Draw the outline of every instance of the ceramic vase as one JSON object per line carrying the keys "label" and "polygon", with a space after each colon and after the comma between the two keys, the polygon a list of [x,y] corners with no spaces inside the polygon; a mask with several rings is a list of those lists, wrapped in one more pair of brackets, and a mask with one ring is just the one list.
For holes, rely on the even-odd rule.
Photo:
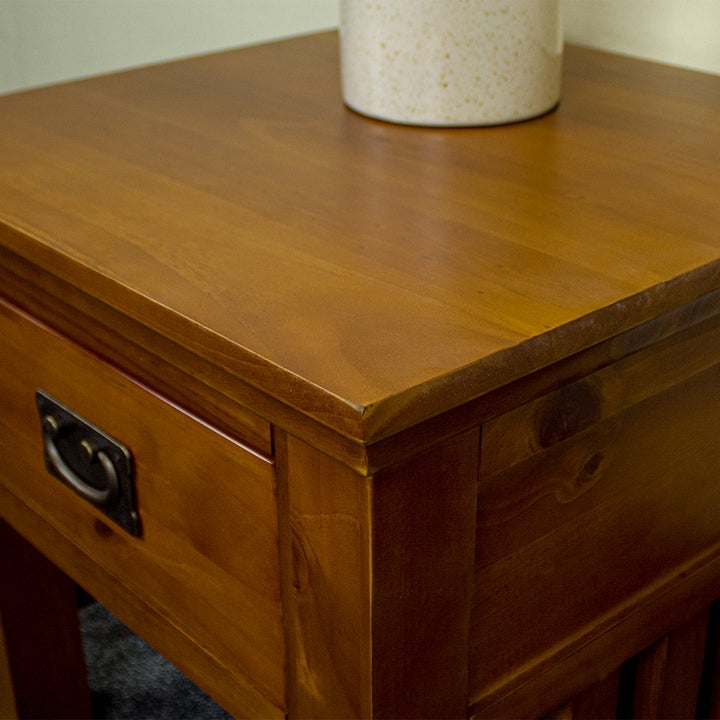
{"label": "ceramic vase", "polygon": [[341,60],[343,93],[346,104],[358,112],[388,121],[421,125],[456,126],[498,124],[523,120],[543,114],[555,107],[560,99],[563,42],[561,0],[341,0]]}

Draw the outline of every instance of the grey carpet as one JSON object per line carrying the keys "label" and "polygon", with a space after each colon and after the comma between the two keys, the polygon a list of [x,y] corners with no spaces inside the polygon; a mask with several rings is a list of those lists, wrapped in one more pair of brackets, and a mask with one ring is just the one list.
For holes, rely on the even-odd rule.
{"label": "grey carpet", "polygon": [[125,626],[99,603],[93,602],[79,610],[93,705],[93,718],[100,720],[190,720],[194,719],[213,720],[233,720],[226,712],[174,667]]}

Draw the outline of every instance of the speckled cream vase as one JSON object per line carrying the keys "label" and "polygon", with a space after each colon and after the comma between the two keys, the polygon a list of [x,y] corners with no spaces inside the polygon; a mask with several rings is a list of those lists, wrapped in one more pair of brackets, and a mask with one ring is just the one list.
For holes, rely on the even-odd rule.
{"label": "speckled cream vase", "polygon": [[453,126],[496,124],[523,120],[543,114],[554,107],[560,100],[562,52],[561,0],[341,0],[341,61],[344,99],[348,106],[366,115],[400,123]]}

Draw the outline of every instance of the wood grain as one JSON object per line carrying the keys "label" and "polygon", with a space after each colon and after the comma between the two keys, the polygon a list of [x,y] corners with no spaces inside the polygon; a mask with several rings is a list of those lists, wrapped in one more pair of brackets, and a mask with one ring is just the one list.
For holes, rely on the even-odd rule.
{"label": "wood grain", "polygon": [[2,575],[0,586],[0,668],[0,712],[2,718],[90,718],[90,698],[78,618],[76,586],[70,579],[4,521],[0,521],[0,571]]}
{"label": "wood grain", "polygon": [[403,464],[376,474],[373,479],[372,548],[372,578],[373,714],[381,718],[437,718],[466,717],[468,700],[468,660],[473,586],[471,578],[475,544],[475,509],[480,441],[477,428],[438,444]]}
{"label": "wood grain", "polygon": [[293,717],[464,717],[467,706],[468,651],[479,435],[477,429],[443,442],[408,462],[368,478],[352,472],[293,437],[279,432],[276,437],[284,556],[283,585],[290,674],[288,707]]}
{"label": "wood grain", "polygon": [[8,96],[0,100],[0,133],[3,242],[19,254],[321,422],[365,441],[398,431],[676,307],[716,287],[720,273],[718,197],[718,78],[568,47],[563,102],[557,112],[525,124],[498,128],[440,130],[392,126],[357,116],[343,106],[339,95],[336,36],[330,33]]}
{"label": "wood grain", "polygon": [[633,717],[653,720],[661,718],[672,720],[683,717],[695,717],[705,656],[705,648],[710,609],[706,608],[703,612],[659,640],[638,657],[634,680]]}
{"label": "wood grain", "polygon": [[574,697],[571,704],[572,716],[575,720],[605,720],[616,717],[618,706],[618,697],[621,679],[621,672],[617,670],[602,680],[595,683],[585,690]]}
{"label": "wood grain", "polygon": [[639,602],[659,583],[671,582],[688,558],[701,557],[719,538],[712,509],[718,504],[716,470],[720,461],[713,438],[720,419],[718,404],[704,399],[718,397],[720,389],[717,359],[717,321],[708,321],[647,352],[641,352],[513,412],[488,427],[483,439],[483,472],[479,483],[474,630],[471,684],[478,696],[493,695],[536,665],[539,670],[552,655],[559,659],[582,637],[593,638],[608,616]]}
{"label": "wood grain", "polygon": [[[231,672],[249,679],[256,692],[278,707],[284,706],[283,640],[280,599],[274,464],[194,418],[0,302],[0,325],[4,339],[0,352],[4,408],[0,417],[3,485],[124,584],[175,625],[186,628],[195,642],[211,651]],[[80,499],[48,473],[44,465],[39,423],[32,393],[41,388],[126,445],[134,456],[136,493],[143,531],[140,539],[130,537],[88,503]],[[93,595],[103,600],[104,593],[92,576],[77,578]],[[174,663],[184,665],[183,657],[169,658]]]}
{"label": "wood grain", "polygon": [[[720,543],[716,543],[702,555],[680,566],[645,591],[642,597],[632,597],[601,619],[590,633],[581,633],[574,637],[560,653],[550,652],[540,661],[517,671],[510,682],[502,681],[482,696],[471,700],[469,714],[475,718],[511,718],[536,716],[566,705],[576,695],[608,675],[674,629],[682,626],[707,607],[708,598],[720,597]],[[622,687],[619,717],[624,719],[632,714],[632,686],[628,702]]]}
{"label": "wood grain", "polygon": [[[443,130],[393,126],[355,115],[340,100],[334,32],[0,97],[0,293],[0,377],[2,390],[0,510],[9,523],[239,717],[476,717],[586,716],[612,709],[627,662],[637,654],[637,712],[660,715],[687,707],[698,676],[702,623],[690,621],[720,595],[720,539],[716,519],[720,377],[720,202],[720,78],[568,47],[562,104],[556,112],[516,126]],[[143,539],[128,538],[45,473],[31,393],[40,386],[128,444],[135,453]],[[714,706],[706,677],[703,704]]]}
{"label": "wood grain", "polygon": [[543,718],[543,720],[609,720],[616,717],[621,718],[618,712],[619,696],[621,681],[621,670],[617,670],[604,678],[578,693],[568,702]]}
{"label": "wood grain", "polygon": [[282,576],[288,660],[288,708],[291,716],[309,718],[355,718],[373,716],[372,665],[373,650],[371,634],[372,611],[371,516],[372,492],[370,480],[356,474],[292,436],[279,432],[276,436],[279,506],[283,565]]}
{"label": "wood grain", "polygon": [[230,435],[241,438],[245,443],[267,455],[272,453],[270,421],[246,409],[249,394],[254,405],[266,415],[272,414],[266,403],[256,399],[260,393],[238,379],[230,377],[219,368],[190,354],[168,339],[93,298],[82,290],[60,280],[57,276],[29,263],[5,248],[0,246],[0,285],[3,295],[10,303],[36,318],[76,344],[160,393],[179,406],[193,409],[194,414]]}
{"label": "wood grain", "polygon": [[[236,717],[255,717],[282,720],[284,713],[259,693],[245,678],[234,673],[211,652],[200,645],[164,614],[160,612],[111,573],[99,566],[94,558],[79,550],[72,540],[60,532],[5,488],[0,485],[0,510],[4,517],[12,518],[13,528],[19,533],[32,537],[40,552],[70,577],[79,578],[106,607],[160,653],[173,659],[175,665]],[[62,622],[62,614],[56,619],[50,605],[47,616],[52,620]]]}
{"label": "wood grain", "polygon": [[436,442],[475,427],[551,390],[640,350],[720,313],[720,291],[710,292],[684,305],[549,367],[537,371],[486,395],[463,403],[449,412],[429,419],[398,434],[364,443],[347,436],[338,418],[333,430],[184,349],[85,293],[0,247],[0,289],[12,303],[147,386],[154,388],[179,406],[189,408],[200,418],[269,455],[273,452],[269,422],[290,432],[362,474],[370,475],[380,468],[398,463]]}

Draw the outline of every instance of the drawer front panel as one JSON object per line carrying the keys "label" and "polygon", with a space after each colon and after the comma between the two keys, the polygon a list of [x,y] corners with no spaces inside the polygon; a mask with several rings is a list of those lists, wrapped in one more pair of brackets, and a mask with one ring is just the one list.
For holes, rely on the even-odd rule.
{"label": "drawer front panel", "polygon": [[[0,418],[0,480],[10,491],[134,593],[138,595],[194,641],[211,652],[226,667],[278,707],[284,707],[284,656],[280,593],[274,463],[212,428],[0,301],[0,379],[2,395]],[[35,403],[35,390],[42,390],[124,445],[132,452],[137,503],[143,534],[135,539],[50,474],[44,464],[40,420]],[[103,587],[96,587],[92,576],[75,579],[102,600]]]}
{"label": "drawer front panel", "polygon": [[714,319],[596,372],[488,423],[484,428],[478,498],[476,560],[471,661],[471,691],[475,699],[503,696],[503,686],[521,685],[555,659],[567,657],[572,647],[584,646],[604,628],[612,627],[643,605],[644,598],[682,577],[684,567],[716,557],[720,542],[720,323]]}

